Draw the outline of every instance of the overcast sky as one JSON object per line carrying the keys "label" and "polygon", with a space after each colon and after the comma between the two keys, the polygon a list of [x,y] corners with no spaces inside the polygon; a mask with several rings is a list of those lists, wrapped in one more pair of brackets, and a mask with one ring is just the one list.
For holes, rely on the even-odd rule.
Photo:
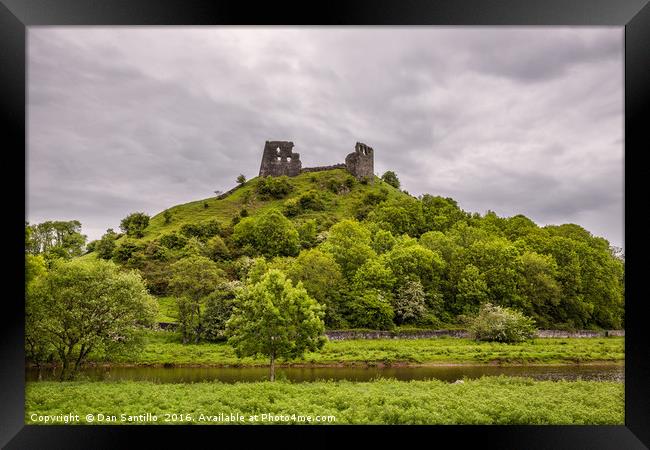
{"label": "overcast sky", "polygon": [[618,246],[623,246],[623,28],[559,27],[427,27],[289,28],[267,27],[28,27],[28,101],[27,220],[34,224],[45,220],[80,220],[89,239],[99,238],[107,228],[118,229],[121,218],[134,210],[154,215],[170,206],[213,196],[213,191],[231,189],[238,174],[257,176],[265,140],[292,140],[305,167],[343,162],[358,140],[375,148],[375,173],[394,169],[406,190],[415,195],[426,193],[454,198],[465,211],[485,213],[489,209],[504,217],[522,213],[539,224],[577,223]]}

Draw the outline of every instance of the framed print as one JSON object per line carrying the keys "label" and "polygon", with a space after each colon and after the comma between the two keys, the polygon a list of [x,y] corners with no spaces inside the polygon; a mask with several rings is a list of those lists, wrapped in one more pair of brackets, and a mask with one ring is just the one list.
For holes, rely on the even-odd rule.
{"label": "framed print", "polygon": [[336,2],[310,9],[288,4],[253,8],[232,2],[158,2],[3,0],[0,9],[1,108],[11,169],[5,175],[9,199],[8,233],[24,235],[5,247],[25,264],[7,264],[7,283],[17,292],[4,303],[2,448],[116,448],[141,437],[164,446],[198,437],[214,443],[224,438],[313,439],[312,434],[360,433],[371,443],[402,432],[430,442],[477,442],[495,448],[645,448],[648,444],[648,350],[642,289],[645,240],[632,226],[643,211],[642,178],[650,72],[650,8],[644,0],[555,2]]}

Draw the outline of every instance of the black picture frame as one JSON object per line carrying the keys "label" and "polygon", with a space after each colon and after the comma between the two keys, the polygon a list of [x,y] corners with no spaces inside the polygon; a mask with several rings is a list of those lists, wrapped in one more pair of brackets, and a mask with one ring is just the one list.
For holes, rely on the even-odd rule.
{"label": "black picture frame", "polygon": [[[197,0],[0,0],[0,127],[4,129],[5,205],[11,206],[10,213],[5,208],[6,247],[16,262],[5,270],[7,284],[13,288],[3,301],[1,391],[0,444],[7,448],[118,448],[134,446],[134,438],[144,438],[148,446],[166,448],[179,441],[191,446],[197,438],[206,439],[214,445],[226,445],[226,435],[239,445],[249,442],[252,437],[274,439],[279,443],[309,444],[316,441],[303,435],[317,433],[321,444],[338,444],[340,432],[361,431],[366,445],[383,442],[389,437],[441,446],[443,442],[452,442],[454,446],[475,442],[483,448],[546,448],[633,449],[650,447],[650,354],[643,292],[644,256],[648,255],[648,239],[634,229],[635,215],[643,215],[647,202],[642,185],[646,170],[642,163],[643,152],[650,149],[646,128],[650,101],[650,7],[647,0],[392,0],[337,1],[329,2],[267,2],[251,5],[245,2]],[[252,427],[221,427],[29,426],[24,424],[24,341],[23,243],[18,236],[24,233],[25,207],[25,180],[20,181],[20,168],[24,169],[26,150],[26,27],[40,25],[526,25],[625,26],[625,227],[626,255],[625,426],[424,426],[401,428],[376,426],[371,430],[354,427]]]}

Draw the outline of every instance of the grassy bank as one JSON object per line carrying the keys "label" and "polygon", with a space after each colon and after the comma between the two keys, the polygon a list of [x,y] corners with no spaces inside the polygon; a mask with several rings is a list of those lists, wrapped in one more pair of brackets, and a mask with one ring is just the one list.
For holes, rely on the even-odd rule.
{"label": "grassy bank", "polygon": [[[178,384],[157,384],[146,382],[121,382],[109,383],[75,382],[64,383],[50,382],[28,383],[26,389],[26,424],[43,423],[43,417],[78,413],[80,419],[77,423],[86,424],[86,414],[102,414],[117,417],[115,423],[137,423],[121,417],[147,415],[145,423],[162,424],[206,424],[225,423],[223,417],[232,414],[244,416],[243,423],[268,423],[273,420],[261,414],[289,417],[287,422],[274,419],[274,423],[302,423],[298,416],[334,416],[338,424],[624,424],[624,386],[620,383],[576,381],[572,382],[533,381],[528,379],[500,377],[488,377],[476,380],[467,380],[461,384],[451,384],[440,381],[410,381],[381,380],[370,382],[320,382],[306,383],[271,382],[233,384],[213,383]],[[258,415],[258,421],[249,420],[252,415]]]}
{"label": "grassy bank", "polygon": [[[612,337],[608,338],[569,338],[557,339],[547,338],[519,344],[479,343],[469,339],[449,338],[401,340],[390,339],[329,341],[320,352],[306,354],[304,358],[286,362],[294,364],[340,365],[375,364],[401,364],[491,363],[510,364],[546,364],[579,363],[602,361],[624,361],[624,338]],[[224,343],[181,344],[176,334],[168,332],[148,332],[145,347],[139,354],[117,359],[111,362],[121,364],[154,365],[210,365],[215,366],[232,365],[251,366],[268,364],[266,358],[237,358],[232,348]]]}

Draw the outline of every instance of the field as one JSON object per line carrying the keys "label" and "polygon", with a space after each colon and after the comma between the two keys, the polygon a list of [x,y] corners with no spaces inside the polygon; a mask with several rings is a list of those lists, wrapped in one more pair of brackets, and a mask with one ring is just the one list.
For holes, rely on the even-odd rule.
{"label": "field", "polygon": [[[500,377],[486,377],[457,384],[438,381],[411,381],[379,380],[368,383],[339,381],[304,383],[274,382],[226,384],[222,383],[158,384],[146,382],[116,382],[110,383],[70,382],[64,383],[50,382],[28,383],[26,390],[26,424],[43,423],[45,416],[77,414],[81,417],[77,423],[86,424],[86,414],[116,416],[115,422],[98,422],[96,418],[93,423],[212,424],[224,423],[226,415],[242,416],[240,423],[307,423],[299,417],[334,416],[325,422],[342,424],[624,424],[624,387],[623,383],[575,381],[534,381],[527,379]],[[129,421],[128,416],[140,416],[147,421]],[[253,415],[259,415],[257,420],[250,420]]]}
{"label": "field", "polygon": [[[519,344],[505,344],[485,342],[479,343],[469,339],[453,338],[415,339],[390,339],[329,341],[319,353],[306,353],[303,359],[290,360],[285,363],[327,365],[390,364],[406,363],[415,365],[421,364],[470,363],[534,364],[580,363],[602,361],[624,361],[624,338],[610,337],[606,338],[567,338],[561,339],[545,338]],[[264,358],[237,358],[232,348],[225,343],[206,343],[187,345],[181,344],[176,334],[171,332],[148,332],[146,338],[146,345],[139,354],[117,358],[110,361],[115,364],[162,365],[251,366],[267,365],[268,361]]]}

